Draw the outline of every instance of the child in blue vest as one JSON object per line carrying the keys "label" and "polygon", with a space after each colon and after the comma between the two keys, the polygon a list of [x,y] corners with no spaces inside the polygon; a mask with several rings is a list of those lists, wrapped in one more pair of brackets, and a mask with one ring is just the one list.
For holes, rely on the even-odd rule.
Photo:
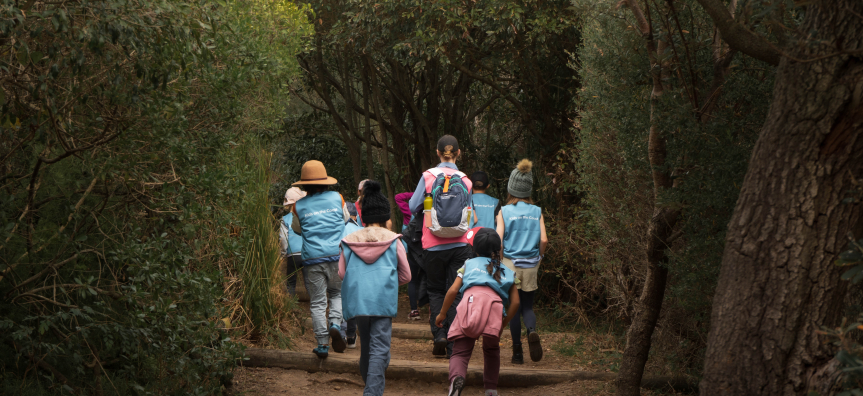
{"label": "child in blue vest", "polygon": [[[336,184],[336,179],[329,177],[323,164],[319,161],[312,160],[305,163],[301,170],[301,180],[292,184],[303,186],[308,195],[295,203],[292,229],[303,237],[302,253],[304,282],[310,297],[310,307],[315,335],[318,345],[313,351],[319,358],[327,358],[331,337],[334,352],[343,352],[347,345],[341,333],[342,311],[341,280],[338,276],[339,245],[348,217],[342,196],[337,192],[328,190],[329,186]],[[329,299],[329,319],[326,315],[328,297]]]}
{"label": "child in blue vest", "polygon": [[282,217],[279,234],[281,257],[281,273],[285,274],[286,278],[286,289],[289,295],[295,295],[296,291],[297,273],[302,269],[302,237],[291,229],[291,225],[294,217],[293,210],[295,203],[300,199],[306,196],[305,192],[296,187],[292,187],[286,191],[283,205],[288,213]]}
{"label": "child in blue vest", "polygon": [[489,186],[490,181],[486,172],[480,171],[476,171],[469,177],[473,184],[473,192],[472,196],[473,204],[473,209],[476,214],[474,217],[472,227],[483,227],[496,229],[496,216],[500,212],[501,206],[499,200],[486,194],[486,191]]}
{"label": "child in blue vest", "polygon": [[342,241],[342,248],[339,264],[339,275],[343,280],[342,287],[344,316],[349,319],[356,319],[359,333],[361,354],[359,363],[360,373],[365,383],[364,395],[382,395],[385,387],[385,374],[390,358],[390,346],[392,331],[392,318],[396,316],[398,304],[398,287],[410,282],[411,274],[404,247],[400,239],[401,235],[388,230],[385,225],[390,218],[390,207],[387,198],[381,194],[378,181],[370,180],[365,183],[361,211],[366,227],[347,235]]}
{"label": "child in blue vest", "polygon": [[541,259],[546,249],[548,241],[541,208],[533,204],[531,197],[533,180],[531,172],[532,162],[524,158],[511,173],[508,184],[509,197],[497,217],[497,232],[503,240],[503,263],[516,273],[521,282],[518,288],[521,305],[509,324],[513,342],[513,351],[512,364],[523,364],[523,352],[521,340],[521,319],[527,328],[527,335],[531,360],[537,362],[541,360],[543,353],[539,336],[536,331],[536,317],[533,311],[533,304],[538,284],[538,270]]}
{"label": "child in blue vest", "polygon": [[[436,323],[442,323],[446,318],[446,311],[453,303],[457,295],[462,294],[462,301],[458,304],[456,317],[449,328],[448,339],[453,342],[453,350],[449,365],[450,396],[460,395],[465,383],[468,365],[475,343],[481,334],[483,338],[484,370],[483,379],[486,396],[497,396],[500,362],[500,336],[503,329],[514,315],[519,306],[519,297],[517,289],[518,280],[512,270],[502,266],[500,254],[501,239],[492,228],[480,228],[475,235],[470,236],[477,257],[466,261],[463,267],[457,271],[458,277],[446,294],[441,312],[436,318]],[[506,314],[503,307],[507,307]]]}

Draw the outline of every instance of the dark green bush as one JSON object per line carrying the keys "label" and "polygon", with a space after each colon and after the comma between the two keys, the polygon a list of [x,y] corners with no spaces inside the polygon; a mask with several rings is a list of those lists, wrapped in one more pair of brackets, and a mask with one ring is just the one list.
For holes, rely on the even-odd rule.
{"label": "dark green bush", "polygon": [[0,199],[0,387],[34,393],[217,394],[240,357],[242,348],[216,327],[217,319],[234,315],[226,298],[237,283],[234,267],[246,257],[251,224],[245,224],[239,212],[258,163],[247,156],[248,144],[275,130],[286,100],[282,82],[295,72],[294,54],[306,29],[302,12],[291,4],[268,9],[270,2],[222,2],[132,1],[35,3],[3,0],[0,9],[0,46],[5,54],[0,65]]}

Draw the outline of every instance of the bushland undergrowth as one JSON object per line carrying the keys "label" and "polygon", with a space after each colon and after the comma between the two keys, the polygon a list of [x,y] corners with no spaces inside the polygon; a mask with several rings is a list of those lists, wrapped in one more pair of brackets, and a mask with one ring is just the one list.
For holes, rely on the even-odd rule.
{"label": "bushland undergrowth", "polygon": [[[297,70],[294,55],[308,26],[303,12],[293,3],[213,1],[189,2],[139,0],[98,2],[1,2],[0,17],[0,218],[0,388],[9,393],[95,394],[218,394],[241,355],[241,347],[228,336],[267,331],[279,307],[277,299],[260,306],[255,298],[234,305],[233,284],[259,296],[270,291],[272,251],[264,225],[270,225],[262,195],[270,157],[260,155],[259,143],[275,130],[288,100],[283,82]],[[223,330],[227,318],[233,318],[231,329]]]}

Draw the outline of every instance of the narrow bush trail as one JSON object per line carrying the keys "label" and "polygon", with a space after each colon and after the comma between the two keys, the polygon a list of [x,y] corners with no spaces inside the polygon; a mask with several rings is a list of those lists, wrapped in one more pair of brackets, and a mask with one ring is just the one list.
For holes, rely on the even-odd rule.
{"label": "narrow bush trail", "polygon": [[[363,382],[358,372],[337,373],[320,371],[312,373],[302,370],[273,367],[241,367],[236,369],[233,390],[234,394],[261,395],[356,395],[362,393]],[[542,332],[544,356],[540,362],[532,362],[526,354],[523,366],[511,364],[512,341],[506,329],[501,341],[501,369],[569,370],[602,373],[612,373],[612,367],[620,359],[617,351],[600,343],[600,338],[572,333]],[[535,385],[527,384],[517,387],[499,387],[500,395],[614,395],[614,384],[607,381],[570,381],[551,385]],[[394,335],[391,345],[391,361],[401,360],[415,362],[419,365],[447,365],[448,359],[435,357],[431,354],[432,341],[428,339],[404,339]],[[446,394],[449,385],[441,382],[430,382],[420,378],[387,379],[385,395]],[[412,329],[428,329],[428,310],[424,307],[422,321],[409,321],[406,316],[409,311],[407,296],[401,295],[399,303],[399,316],[394,319],[394,326],[405,327]],[[292,351],[311,354],[315,346],[308,320],[304,320],[299,332],[294,335]],[[477,342],[469,367],[482,369],[483,361],[481,342]],[[339,358],[358,359],[360,353],[358,349],[348,349],[343,353],[330,352],[330,357]],[[465,387],[464,395],[483,395],[483,389],[479,386]],[[308,318],[308,303],[301,301],[299,310]],[[644,395],[651,395],[655,392],[645,390]]]}

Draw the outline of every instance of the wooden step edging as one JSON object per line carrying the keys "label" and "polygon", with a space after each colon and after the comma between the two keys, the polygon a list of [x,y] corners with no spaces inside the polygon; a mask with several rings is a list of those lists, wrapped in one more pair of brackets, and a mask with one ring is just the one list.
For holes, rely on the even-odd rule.
{"label": "wooden step edging", "polygon": [[[434,340],[429,326],[427,320],[425,321],[419,321],[419,324],[392,323],[392,338],[409,339]],[[306,328],[313,328],[312,318],[306,318],[303,323]],[[511,338],[510,331],[506,330],[502,333],[501,338]]]}
{"label": "wooden step edging", "polygon": [[[246,359],[241,365],[248,367],[273,367],[302,370],[309,372],[359,373],[359,362],[357,358],[347,358],[331,352],[327,359],[320,359],[311,352],[297,352],[271,349],[247,348],[245,352]],[[503,387],[522,387],[554,384],[573,381],[614,381],[618,375],[608,372],[590,372],[584,371],[502,367],[500,370],[499,385]],[[442,383],[448,383],[448,363],[445,359],[441,363],[433,362],[419,362],[397,359],[392,359],[386,372],[386,379],[403,379]],[[642,379],[642,387],[650,389],[659,389],[689,392],[697,391],[697,382],[692,379],[681,377],[650,377]],[[482,368],[468,368],[467,385],[483,385]]]}

